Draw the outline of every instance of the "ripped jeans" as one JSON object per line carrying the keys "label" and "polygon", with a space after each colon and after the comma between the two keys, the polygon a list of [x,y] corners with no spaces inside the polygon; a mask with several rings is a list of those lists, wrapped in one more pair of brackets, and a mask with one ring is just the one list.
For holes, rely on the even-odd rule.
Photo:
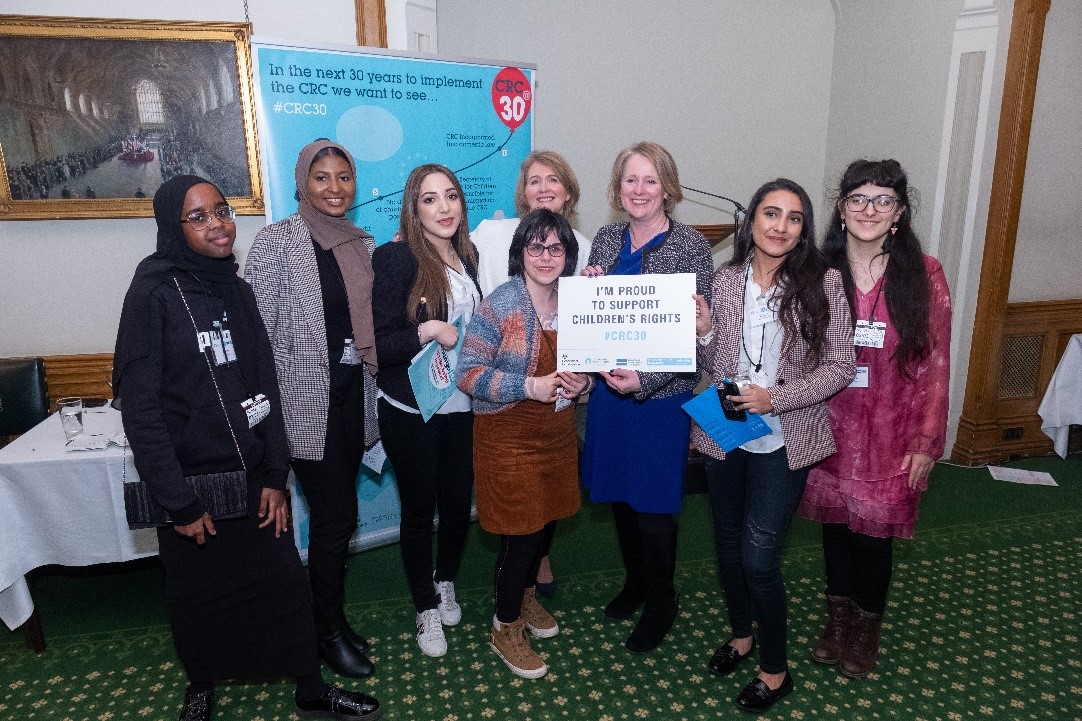
{"label": "ripped jeans", "polygon": [[760,669],[767,673],[780,673],[786,671],[787,615],[787,598],[780,566],[781,558],[792,520],[803,493],[809,469],[789,470],[786,449],[782,448],[769,453],[751,453],[740,448],[728,453],[723,461],[707,458],[705,467],[714,526],[715,543],[720,581],[725,598],[733,637],[742,638],[751,635],[756,624],[760,649]]}

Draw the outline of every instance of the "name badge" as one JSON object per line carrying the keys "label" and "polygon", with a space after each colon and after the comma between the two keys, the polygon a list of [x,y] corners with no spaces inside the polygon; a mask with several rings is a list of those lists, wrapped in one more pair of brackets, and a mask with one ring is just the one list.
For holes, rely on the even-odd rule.
{"label": "name badge", "polygon": [[211,346],[216,366],[217,365],[222,365],[228,362],[227,360],[221,335],[218,331],[209,331]]}
{"label": "name badge", "polygon": [[232,340],[230,330],[224,330],[221,332],[225,356],[227,362],[233,362],[237,359],[234,346]]}
{"label": "name badge", "polygon": [[865,388],[869,387],[870,379],[869,367],[865,366],[857,366],[855,376],[849,387],[854,388]]}
{"label": "name badge", "polygon": [[748,321],[752,327],[759,327],[775,320],[775,314],[764,299],[759,299],[757,302],[756,310],[749,314]]}
{"label": "name badge", "polygon": [[766,373],[756,371],[752,368],[750,369],[748,374],[751,385],[752,384],[765,388],[769,387],[769,379]]}
{"label": "name badge", "polygon": [[340,363],[348,365],[357,365],[358,360],[353,339],[349,338],[350,339],[345,339],[342,357],[341,358]]}
{"label": "name badge", "polygon": [[270,405],[269,401],[264,394],[258,394],[253,398],[248,399],[240,403],[246,414],[250,429],[267,417],[270,411]]}
{"label": "name badge", "polygon": [[858,346],[878,348],[883,348],[885,339],[885,332],[886,326],[885,322],[871,322],[867,320],[857,320],[854,332],[854,345]]}

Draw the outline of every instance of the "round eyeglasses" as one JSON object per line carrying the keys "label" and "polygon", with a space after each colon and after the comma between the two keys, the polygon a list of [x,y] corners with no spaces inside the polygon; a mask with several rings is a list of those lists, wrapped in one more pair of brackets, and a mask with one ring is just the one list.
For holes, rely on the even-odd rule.
{"label": "round eyeglasses", "polygon": [[196,230],[203,230],[211,226],[215,218],[226,224],[233,224],[235,216],[235,209],[227,205],[218,207],[209,213],[203,212],[195,212],[180,221],[182,223],[188,223]]}
{"label": "round eyeglasses", "polygon": [[529,255],[533,257],[540,257],[546,250],[552,258],[562,257],[565,253],[565,246],[561,243],[546,245],[539,242],[532,242],[526,245],[526,250]]}
{"label": "round eyeglasses", "polygon": [[844,198],[847,209],[853,212],[863,212],[870,202],[876,212],[883,213],[890,212],[895,208],[898,202],[898,198],[894,196],[885,194],[872,197],[862,194],[852,194]]}

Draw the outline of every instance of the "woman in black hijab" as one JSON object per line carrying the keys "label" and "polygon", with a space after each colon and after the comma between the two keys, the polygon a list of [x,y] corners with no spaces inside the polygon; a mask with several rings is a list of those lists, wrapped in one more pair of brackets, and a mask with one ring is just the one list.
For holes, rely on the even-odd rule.
{"label": "woman in black hijab", "polygon": [[[238,275],[232,249],[236,234],[232,210],[216,186],[196,176],[177,176],[161,186],[152,201],[158,228],[157,251],[139,264],[124,302],[114,358],[114,386],[137,470],[155,501],[168,511],[174,524],[157,529],[159,552],[165,572],[167,610],[177,652],[189,680],[181,721],[211,719],[214,682],[226,679],[260,679],[290,676],[297,678],[296,703],[300,715],[376,719],[381,712],[376,699],[326,684],[322,677],[305,574],[288,530],[289,512],[285,493],[288,453],[272,353],[251,289]],[[247,470],[248,517],[214,521],[184,476],[234,471]]]}

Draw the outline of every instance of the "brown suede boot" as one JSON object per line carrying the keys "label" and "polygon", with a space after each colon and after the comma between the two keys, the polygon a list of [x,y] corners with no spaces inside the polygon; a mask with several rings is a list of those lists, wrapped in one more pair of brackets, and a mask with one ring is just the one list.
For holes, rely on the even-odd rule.
{"label": "brown suede boot", "polygon": [[837,664],[850,627],[853,605],[851,598],[827,595],[828,619],[822,632],[811,651],[812,659],[817,662],[830,665]]}
{"label": "brown suede boot", "polygon": [[866,612],[854,604],[852,611],[851,628],[840,654],[839,667],[843,675],[854,678],[863,678],[874,669],[878,657],[880,628],[883,615]]}
{"label": "brown suede boot", "polygon": [[528,679],[536,679],[545,675],[548,669],[541,657],[533,651],[527,636],[525,619],[520,618],[511,623],[501,623],[494,617],[490,640],[490,646],[493,650],[515,675]]}

